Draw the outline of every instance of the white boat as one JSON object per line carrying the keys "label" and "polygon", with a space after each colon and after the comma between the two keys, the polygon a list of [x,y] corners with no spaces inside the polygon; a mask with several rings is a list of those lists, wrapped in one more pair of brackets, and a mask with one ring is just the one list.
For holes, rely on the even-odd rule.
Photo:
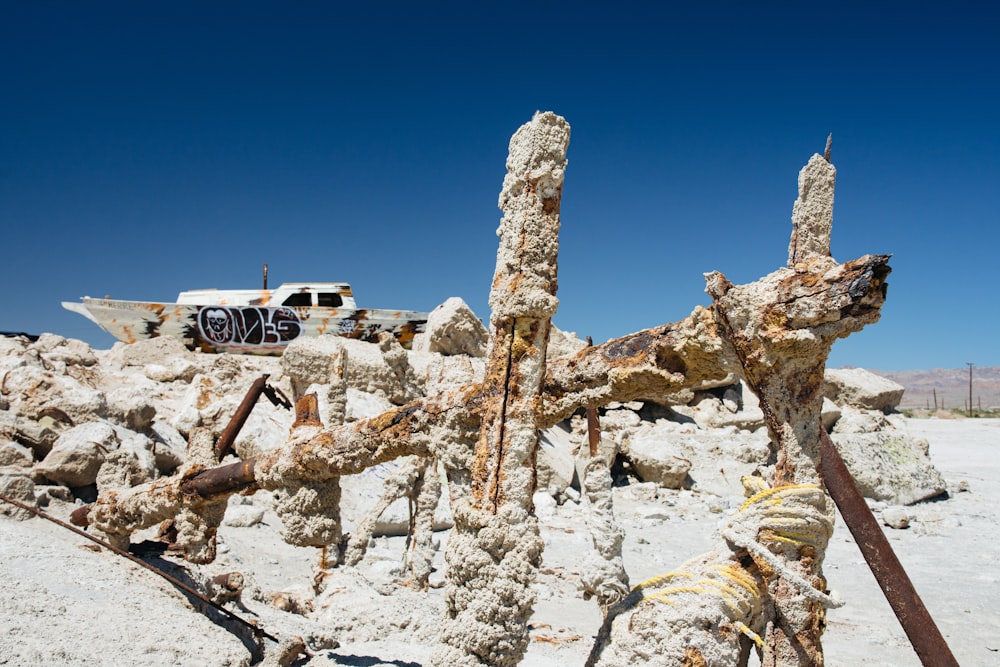
{"label": "white boat", "polygon": [[172,336],[182,339],[189,348],[210,352],[229,352],[263,354],[279,354],[289,342],[299,337],[329,334],[374,342],[382,331],[390,333],[405,347],[409,347],[415,334],[425,330],[428,313],[407,310],[357,309],[350,286],[346,283],[285,283],[276,289],[234,290],[201,289],[181,292],[175,303],[142,302],[83,297],[81,303],[63,302],[63,307],[86,317],[119,340],[129,343],[159,336]]}

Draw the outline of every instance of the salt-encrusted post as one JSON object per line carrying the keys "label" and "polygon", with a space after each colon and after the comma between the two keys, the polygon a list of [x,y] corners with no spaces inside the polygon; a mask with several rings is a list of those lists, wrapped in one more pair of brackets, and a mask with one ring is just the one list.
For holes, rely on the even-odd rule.
{"label": "salt-encrusted post", "polygon": [[[788,266],[750,285],[734,286],[719,272],[706,276],[720,328],[733,347],[747,381],[760,400],[769,433],[778,450],[773,487],[814,487],[821,482],[819,474],[820,415],[825,364],[832,342],[878,320],[885,293],[888,256],[868,256],[840,265],[829,255],[835,169],[824,156],[814,155],[799,174],[799,196],[793,208],[793,227]],[[822,568],[825,547],[832,531],[834,508],[825,495],[816,497],[808,531],[792,540],[774,540],[763,529],[757,537],[782,559],[783,565],[769,576],[768,587],[775,613],[765,632],[764,667],[803,667],[823,664],[821,637],[825,623],[825,606],[833,603],[813,589],[825,590]],[[774,570],[759,562],[763,571]]]}
{"label": "salt-encrusted post", "polygon": [[559,211],[570,129],[566,120],[548,111],[537,115],[515,133],[510,142],[507,170],[499,200],[503,215],[498,233],[500,244],[490,298],[491,309],[489,358],[483,388],[482,424],[472,467],[472,493],[453,507],[455,526],[448,542],[446,608],[441,634],[442,648],[433,656],[436,665],[517,665],[529,642],[527,626],[535,596],[530,587],[539,566],[543,546],[531,501],[535,486],[541,387],[545,374],[545,357],[551,318],[556,310]]}
{"label": "salt-encrusted post", "polygon": [[832,135],[828,139],[824,156],[814,154],[807,164],[799,173],[798,182],[799,195],[793,206],[793,229],[789,245],[788,267],[793,268],[810,257],[831,257],[830,246],[836,174],[836,169],[829,160]]}

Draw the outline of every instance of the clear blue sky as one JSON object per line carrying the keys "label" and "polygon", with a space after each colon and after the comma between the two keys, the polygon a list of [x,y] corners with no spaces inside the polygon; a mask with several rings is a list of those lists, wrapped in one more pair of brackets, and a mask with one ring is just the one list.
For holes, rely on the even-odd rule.
{"label": "clear blue sky", "polygon": [[3,236],[0,330],[59,333],[106,349],[114,340],[59,303],[86,295],[171,302],[184,289],[256,287],[266,261],[272,286],[284,281],[329,280],[352,282],[360,306],[430,310],[450,296],[461,296],[483,320],[495,261],[499,195],[509,136],[538,109],[565,116],[573,127],[562,207],[558,327],[601,341],[685,317],[697,304],[708,305],[702,273],[719,269],[735,282],[749,282],[785,264],[798,171],[831,133],[838,176],[832,248],[840,262],[869,253],[893,253],[888,299],[880,322],[835,345],[829,365],[895,369],[1000,365],[997,261],[1000,220],[1000,12],[988,3],[854,2],[545,3],[405,2],[4,2],[0,7],[0,223]]}

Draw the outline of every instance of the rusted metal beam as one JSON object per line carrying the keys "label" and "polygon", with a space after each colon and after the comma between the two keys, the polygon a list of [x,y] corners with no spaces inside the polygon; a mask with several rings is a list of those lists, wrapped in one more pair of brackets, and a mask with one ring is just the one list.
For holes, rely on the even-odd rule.
{"label": "rusted metal beam", "polygon": [[835,445],[821,425],[820,437],[821,449],[821,474],[828,491],[839,509],[848,527],[885,596],[924,667],[958,667],[957,662],[943,636],[922,601],[885,535],[857,487]]}

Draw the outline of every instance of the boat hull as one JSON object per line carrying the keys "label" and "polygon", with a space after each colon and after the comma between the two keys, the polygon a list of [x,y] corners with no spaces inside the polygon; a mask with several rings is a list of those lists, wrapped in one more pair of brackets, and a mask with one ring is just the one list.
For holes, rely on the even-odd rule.
{"label": "boat hull", "polygon": [[79,303],[63,303],[65,308],[84,315],[117,339],[127,343],[163,336],[179,337],[189,348],[210,352],[228,352],[258,354],[280,354],[291,341],[303,336],[334,335],[374,342],[382,332],[390,333],[405,347],[409,348],[415,334],[424,331],[428,314],[423,312],[381,309],[348,309],[342,308],[239,305],[200,305],[85,298]]}

